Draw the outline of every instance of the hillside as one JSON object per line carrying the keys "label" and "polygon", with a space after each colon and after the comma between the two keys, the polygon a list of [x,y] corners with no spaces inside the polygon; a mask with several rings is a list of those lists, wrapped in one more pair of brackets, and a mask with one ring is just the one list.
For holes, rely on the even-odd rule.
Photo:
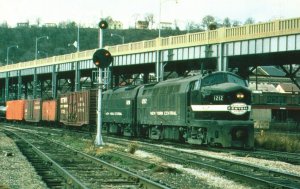
{"label": "hillside", "polygon": [[[3,26],[0,26],[0,64],[4,65],[6,64],[7,48],[13,45],[18,45],[19,48],[10,48],[9,53],[9,64],[31,60],[35,59],[35,53],[36,37],[49,36],[48,40],[45,38],[38,40],[38,58],[41,58],[65,54],[76,52],[76,48],[73,44],[77,39],[77,33],[78,29],[75,23],[70,23],[63,26],[53,27],[38,27],[34,26],[28,27],[21,27],[11,28]],[[152,30],[131,29],[121,30],[114,30],[108,29],[104,31],[104,36],[103,45],[115,45],[123,43],[121,37],[110,35],[113,34],[124,36],[125,43],[154,39],[158,36],[158,30]],[[98,28],[80,28],[80,51],[98,48]],[[162,30],[162,36],[178,35],[185,33],[185,31],[173,30]]]}

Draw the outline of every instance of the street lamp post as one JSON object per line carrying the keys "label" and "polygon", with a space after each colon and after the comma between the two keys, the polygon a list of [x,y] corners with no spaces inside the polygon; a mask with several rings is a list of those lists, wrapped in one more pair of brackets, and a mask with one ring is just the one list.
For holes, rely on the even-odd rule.
{"label": "street lamp post", "polygon": [[48,59],[48,53],[44,51],[38,51],[38,54],[44,54]]}
{"label": "street lamp post", "polygon": [[[160,0],[159,9],[159,24],[158,22],[159,36],[158,36],[160,39],[161,35],[161,11],[162,3],[167,1],[169,0],[162,1],[164,0]],[[174,0],[176,1],[177,4],[178,2],[178,0]]]}
{"label": "street lamp post", "polygon": [[81,51],[80,50],[80,26],[78,22],[77,35],[77,52]]}
{"label": "street lamp post", "polygon": [[123,45],[125,40],[124,38],[125,37],[117,34],[116,34],[111,33],[111,37],[116,36],[120,38],[121,38],[122,42]]}
{"label": "street lamp post", "polygon": [[[161,62],[161,52],[162,51],[158,50],[156,52],[156,81],[164,80],[163,79],[163,66]],[[169,0],[160,0],[159,5],[159,19],[158,28],[159,32],[158,37],[160,41],[161,33],[161,11],[162,3],[167,1]],[[178,2],[178,0],[174,0],[176,1],[177,4]]]}
{"label": "street lamp post", "polygon": [[15,47],[18,48],[18,45],[14,45],[7,47],[7,56],[6,60],[7,62],[7,66],[9,63],[9,51],[10,49]]}
{"label": "street lamp post", "polygon": [[47,38],[48,41],[49,37],[47,36],[42,36],[40,37],[36,37],[36,41],[35,52],[35,60],[37,60],[38,54],[38,40],[42,39],[43,38]]}

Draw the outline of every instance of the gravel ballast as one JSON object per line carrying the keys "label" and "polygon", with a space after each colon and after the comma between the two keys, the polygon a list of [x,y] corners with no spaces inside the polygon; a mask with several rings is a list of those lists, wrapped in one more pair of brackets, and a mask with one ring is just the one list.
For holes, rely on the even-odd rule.
{"label": "gravel ballast", "polygon": [[20,151],[14,142],[2,132],[0,130],[0,159],[1,157],[0,166],[0,188],[21,189],[26,189],[30,188],[41,189],[48,188],[41,179],[36,173],[34,169]]}

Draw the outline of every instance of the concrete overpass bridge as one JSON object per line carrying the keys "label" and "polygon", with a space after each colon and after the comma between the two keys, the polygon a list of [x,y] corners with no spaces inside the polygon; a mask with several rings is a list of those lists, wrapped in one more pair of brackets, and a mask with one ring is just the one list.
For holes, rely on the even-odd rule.
{"label": "concrete overpass bridge", "polygon": [[[110,69],[112,74],[112,79],[114,86],[127,84],[131,82],[141,82],[145,83],[162,80],[173,74],[178,76],[183,75],[194,70],[204,70],[208,69],[221,71],[230,70],[235,70],[244,77],[248,77],[250,72],[260,65],[276,65],[282,67],[288,77],[300,88],[296,75],[300,68],[295,66],[300,64],[300,18],[294,18],[292,19],[280,20],[231,28],[221,28],[214,30],[156,39],[106,47],[111,52],[114,57],[114,62]],[[0,67],[0,101],[5,101],[10,99],[29,98],[55,98],[61,93],[69,91],[76,91],[86,88],[94,88],[93,83],[96,69],[92,61],[92,56],[96,49],[85,51],[42,59],[19,63]]]}

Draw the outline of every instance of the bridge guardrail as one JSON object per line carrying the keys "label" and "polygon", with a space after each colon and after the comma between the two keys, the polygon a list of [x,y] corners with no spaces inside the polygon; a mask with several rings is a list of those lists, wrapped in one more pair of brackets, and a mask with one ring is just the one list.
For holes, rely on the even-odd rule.
{"label": "bridge guardrail", "polygon": [[[271,22],[254,24],[231,28],[221,28],[211,31],[206,31],[195,33],[190,33],[183,35],[173,36],[131,43],[106,47],[112,54],[113,56],[130,54],[174,48],[186,47],[190,46],[210,44],[220,43],[232,41],[236,41],[259,38],[276,36],[300,33],[300,18],[291,18],[293,19],[277,20]],[[35,67],[78,61],[83,60],[88,60],[92,58],[92,56],[96,49],[84,51],[58,56],[50,57],[48,58],[19,63],[0,67],[0,72],[4,72],[13,70],[30,68]]]}

